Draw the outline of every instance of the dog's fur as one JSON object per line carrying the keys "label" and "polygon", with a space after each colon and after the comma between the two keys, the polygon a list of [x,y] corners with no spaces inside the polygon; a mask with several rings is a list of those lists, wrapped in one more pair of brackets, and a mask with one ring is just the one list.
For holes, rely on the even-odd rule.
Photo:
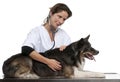
{"label": "dog's fur", "polygon": [[94,59],[92,55],[96,55],[100,52],[91,47],[91,45],[88,40],[89,38],[89,36],[85,37],[87,38],[81,38],[81,39],[77,41],[72,43],[66,47],[67,48],[62,51],[60,51],[59,48],[53,49],[54,50],[49,50],[44,53],[40,53],[44,56],[48,58],[50,58],[55,59],[61,63],[62,67],[62,69],[58,71],[54,71],[45,64],[34,60],[27,56],[23,56],[21,53],[13,56],[6,60],[3,65],[3,69],[4,77],[7,78],[32,78],[49,77],[62,76],[70,78],[71,77],[74,75],[74,68],[72,67],[76,67],[80,69],[78,70],[83,70],[82,66],[84,63],[85,59],[84,59],[85,57],[90,59],[92,60]]}

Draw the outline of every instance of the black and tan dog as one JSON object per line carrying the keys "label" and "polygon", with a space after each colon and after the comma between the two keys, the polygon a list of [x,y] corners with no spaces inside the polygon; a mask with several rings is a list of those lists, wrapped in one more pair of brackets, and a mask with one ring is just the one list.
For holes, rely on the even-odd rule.
{"label": "black and tan dog", "polygon": [[47,66],[46,64],[33,60],[29,57],[28,56],[24,56],[20,54],[15,55],[6,60],[3,65],[3,73],[5,78],[34,78],[47,77],[62,76],[66,77],[70,77],[74,75],[74,71],[73,67],[83,68],[80,66],[83,64],[84,60],[84,58],[88,58],[89,59],[94,60],[94,57],[93,56],[98,54],[100,52],[91,47],[91,45],[88,40],[89,38],[89,36],[85,37],[87,38],[82,38],[79,40],[75,42],[74,42],[67,46],[65,50],[61,51],[60,52],[58,48],[51,50],[49,50],[42,54],[45,56],[49,58],[55,59],[60,62],[61,62],[62,68],[62,70],[58,71],[54,71]]}

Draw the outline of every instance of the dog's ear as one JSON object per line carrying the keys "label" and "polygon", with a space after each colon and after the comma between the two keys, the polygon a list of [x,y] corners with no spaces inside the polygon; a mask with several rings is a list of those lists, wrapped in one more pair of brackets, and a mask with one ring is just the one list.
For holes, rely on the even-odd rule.
{"label": "dog's ear", "polygon": [[89,34],[84,40],[84,41],[88,41],[88,40],[90,36]]}
{"label": "dog's ear", "polygon": [[86,41],[87,43],[90,36],[89,34],[86,38],[81,38],[78,43],[79,45],[83,45]]}

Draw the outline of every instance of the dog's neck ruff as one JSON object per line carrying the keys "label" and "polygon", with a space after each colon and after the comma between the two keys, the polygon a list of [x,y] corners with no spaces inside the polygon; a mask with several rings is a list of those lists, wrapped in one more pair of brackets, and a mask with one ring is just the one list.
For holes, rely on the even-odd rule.
{"label": "dog's neck ruff", "polygon": [[81,64],[78,60],[77,65],[79,67],[77,67],[79,71],[82,71],[84,67],[85,63],[85,61],[81,61]]}

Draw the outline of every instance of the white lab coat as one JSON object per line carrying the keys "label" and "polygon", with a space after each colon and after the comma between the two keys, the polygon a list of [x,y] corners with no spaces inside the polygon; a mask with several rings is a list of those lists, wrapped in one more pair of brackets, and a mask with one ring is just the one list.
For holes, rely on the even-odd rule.
{"label": "white lab coat", "polygon": [[[23,45],[23,46],[27,46],[31,47],[37,51],[38,52],[45,52],[47,50],[51,49],[54,43],[53,41],[51,41],[50,37],[48,33],[48,32],[43,25],[39,26],[38,26],[31,30],[24,42]],[[57,48],[63,45],[67,45],[66,46],[70,44],[71,42],[71,40],[67,33],[62,29],[60,28],[58,28],[58,30],[55,34],[55,39],[54,37],[55,42],[55,44],[54,48]]]}

